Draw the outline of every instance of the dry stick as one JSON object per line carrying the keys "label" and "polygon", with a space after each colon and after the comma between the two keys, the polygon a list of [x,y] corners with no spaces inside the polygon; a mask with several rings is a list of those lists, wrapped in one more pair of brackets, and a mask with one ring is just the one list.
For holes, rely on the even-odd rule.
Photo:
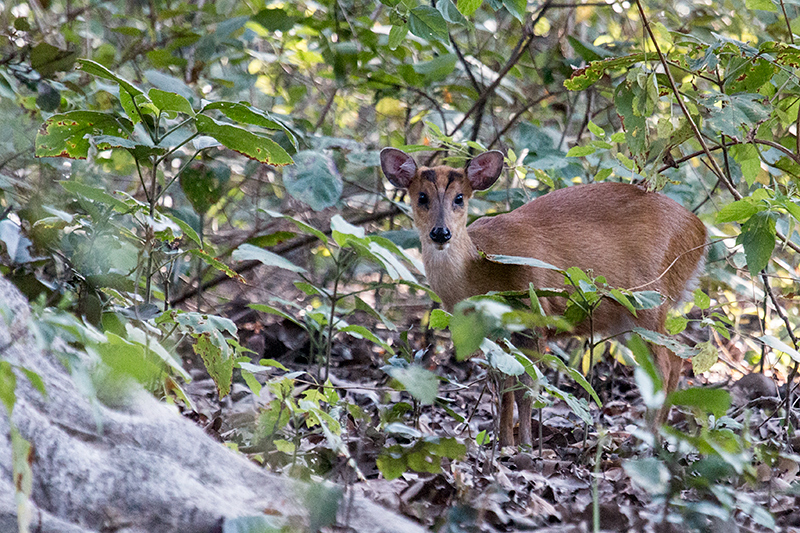
{"label": "dry stick", "polygon": [[557,91],[559,92],[549,93],[540,97],[526,105],[511,117],[507,124],[500,132],[496,134],[493,140],[489,143],[488,148],[491,149],[500,139],[522,116],[526,112],[532,107],[549,98],[563,93],[565,91]]}
{"label": "dry stick", "polygon": [[726,187],[737,200],[742,199],[742,196],[728,180],[712,155],[710,150],[707,145],[703,136],[684,103],[673,77],[668,63],[650,27],[650,23],[645,14],[640,0],[636,0],[637,7],[641,17],[644,26],[655,48],[668,79],[671,88],[676,97],[676,100],[679,105],[704,153],[711,162],[712,168],[718,179],[722,181]]}
{"label": "dry stick", "polygon": [[[784,323],[787,333],[792,341],[795,351],[799,347],[797,338],[793,332],[788,318],[782,308],[779,304],[769,283],[768,277],[763,270],[761,275],[764,288],[770,299],[778,315]],[[798,372],[799,362],[795,361],[787,381],[787,392],[784,400],[786,412],[786,428],[788,425],[792,402],[790,400],[796,387],[793,383]],[[758,426],[759,428],[774,417],[774,412]]]}
{"label": "dry stick", "polygon": [[[271,251],[279,255],[283,255],[318,241],[316,237],[310,235],[306,235],[275,246]],[[370,222],[380,221],[384,218],[398,214],[401,212],[399,208],[393,206],[389,210],[376,213],[367,214],[349,221],[352,225],[358,225]],[[188,290],[170,302],[170,306],[174,307],[182,303],[196,294],[199,287],[193,287]],[[259,261],[254,260],[244,262],[232,270],[240,274],[249,271],[257,266],[263,264]],[[205,283],[201,286],[204,291],[214,287],[232,278],[224,274],[222,274]],[[331,230],[328,229],[322,232],[327,235],[331,235]]]}

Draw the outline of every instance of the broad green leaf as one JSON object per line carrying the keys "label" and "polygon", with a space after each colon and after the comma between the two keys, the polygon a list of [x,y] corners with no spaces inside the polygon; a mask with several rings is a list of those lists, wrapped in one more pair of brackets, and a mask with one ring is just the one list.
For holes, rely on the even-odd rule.
{"label": "broad green leaf", "polygon": [[196,115],[189,101],[184,97],[175,93],[153,88],[148,93],[149,98],[156,107],[162,111],[173,111],[186,114],[192,116]]}
{"label": "broad green leaf", "polygon": [[267,305],[263,304],[249,304],[248,308],[249,307],[257,311],[275,315],[283,318],[299,326],[304,329],[305,327],[298,319],[279,309],[272,306]]}
{"label": "broad green leaf", "polygon": [[420,366],[416,365],[409,365],[406,367],[387,365],[382,368],[391,376],[402,384],[409,393],[423,405],[432,405],[438,394],[438,380],[435,374]]}
{"label": "broad green leaf", "polygon": [[738,200],[724,206],[717,214],[716,220],[718,223],[727,222],[735,222],[747,220],[760,211],[760,207],[754,202],[747,200]]}
{"label": "broad green leaf", "polygon": [[457,59],[456,55],[452,53],[440,55],[430,60],[414,64],[413,67],[416,72],[425,76],[432,81],[442,81],[453,72]]}
{"label": "broad green leaf", "polygon": [[366,234],[366,233],[363,227],[353,225],[347,222],[341,215],[337,214],[332,217],[330,223],[333,237],[335,242],[340,246],[345,246],[348,240],[352,237],[358,240],[364,239]]}
{"label": "broad green leaf", "polygon": [[106,365],[116,372],[133,378],[140,383],[146,385],[157,382],[163,374],[163,365],[153,355],[153,351],[143,344],[129,341],[110,332],[106,332],[107,342],[99,344],[95,347]]}
{"label": "broad green leaf", "polygon": [[710,341],[699,343],[695,346],[699,349],[699,353],[692,358],[693,371],[696,376],[707,371],[718,361],[719,357],[718,351]]}
{"label": "broad green leaf", "polygon": [[263,9],[251,17],[251,19],[261,25],[267,30],[272,32],[277,31],[287,32],[291,30],[298,21],[297,17],[290,16],[285,9],[273,8],[268,9]]}
{"label": "broad green leaf", "polygon": [[51,116],[40,128],[37,134],[35,143],[36,147],[35,152],[36,157],[65,157],[77,159],[85,159],[88,155],[90,144],[89,136],[105,135],[126,138],[133,127],[132,122],[110,114],[93,111],[71,111],[66,113]]}
{"label": "broad green leaf", "polygon": [[408,32],[408,25],[405,23],[401,24],[394,24],[390,30],[388,41],[388,45],[391,50],[395,50],[402,43],[406,36]]}
{"label": "broad green leaf", "polygon": [[632,314],[636,317],[636,310],[633,304],[629,298],[622,291],[618,289],[611,289],[609,292],[611,298],[617,302],[622,305]]}
{"label": "broad green leaf", "polygon": [[665,495],[669,489],[669,483],[671,476],[668,468],[663,462],[655,458],[644,458],[646,459],[628,460],[623,462],[623,468],[632,481],[646,490],[652,496],[658,496]]}
{"label": "broad green leaf", "polygon": [[618,114],[622,117],[626,142],[635,159],[645,153],[648,147],[648,132],[647,128],[646,117],[637,109],[636,102],[644,97],[644,92],[634,84],[629,82],[619,83],[615,91],[614,100]]}
{"label": "broad green leaf", "polygon": [[146,70],[144,74],[148,81],[160,90],[173,93],[180,95],[190,102],[198,101],[192,89],[181,80],[175,77],[163,73],[157,70]]}
{"label": "broad green leaf", "polygon": [[630,294],[631,299],[632,297],[637,310],[642,310],[651,309],[659,306],[664,302],[664,298],[658,291],[635,291]]}
{"label": "broad green leaf", "polygon": [[467,17],[472,16],[475,12],[482,4],[482,0],[457,0],[456,4],[458,11]]}
{"label": "broad green leaf", "polygon": [[747,9],[754,10],[761,10],[771,12],[777,12],[778,8],[772,0],[745,0],[745,5]]}
{"label": "broad green leaf", "polygon": [[673,405],[689,407],[712,414],[717,418],[724,416],[731,404],[731,397],[729,392],[725,390],[702,387],[694,387],[672,392],[668,397],[668,402]]}
{"label": "broad green leaf", "polygon": [[190,226],[187,222],[180,218],[176,216],[166,213],[162,213],[163,217],[164,216],[176,224],[181,230],[183,234],[199,246],[203,246],[201,240],[195,229]]}
{"label": "broad green leaf", "polygon": [[429,327],[442,330],[448,327],[450,323],[451,315],[445,311],[441,309],[435,309],[431,311],[429,322]]}
{"label": "broad green leaf", "polygon": [[769,117],[772,107],[768,100],[763,95],[744,93],[730,95],[717,93],[706,97],[700,97],[698,101],[705,109],[707,116],[703,124],[706,128],[711,129],[715,135],[720,133],[741,141],[756,125]]}
{"label": "broad green leaf", "polygon": [[215,383],[218,393],[220,399],[229,394],[231,389],[233,369],[236,360],[226,351],[222,349],[213,341],[211,333],[207,332],[197,336],[193,349],[196,354],[200,355],[209,374]]}
{"label": "broad green leaf", "polygon": [[230,119],[240,123],[249,124],[267,129],[283,131],[290,140],[293,146],[297,146],[297,140],[295,134],[284,124],[279,120],[269,114],[246,103],[239,103],[223,101],[217,101],[204,106],[203,111],[210,110],[218,110]]}
{"label": "broad green leaf", "polygon": [[131,207],[121,200],[109,194],[102,189],[93,187],[80,183],[72,181],[60,181],[59,184],[67,191],[81,196],[89,200],[108,206],[113,207],[116,212],[123,213],[127,213],[131,211]]}
{"label": "broad green leaf", "polygon": [[574,146],[567,152],[566,157],[583,157],[595,153],[596,149],[592,146]]}
{"label": "broad green leaf", "polygon": [[682,316],[671,316],[666,319],[665,323],[665,327],[667,331],[670,335],[675,335],[680,333],[684,331],[688,325],[688,319]]}
{"label": "broad green leaf", "polygon": [[341,328],[337,328],[337,331],[347,333],[353,337],[360,339],[366,339],[383,348],[389,354],[394,355],[394,349],[368,329],[360,325],[351,324]]}
{"label": "broad green leaf", "polygon": [[697,354],[698,350],[690,347],[671,338],[665,335],[639,327],[634,327],[633,331],[646,341],[666,347],[680,357],[686,359]]}
{"label": "broad green leaf", "polygon": [[768,212],[758,212],[742,225],[741,232],[736,242],[744,247],[748,270],[752,276],[757,276],[768,264],[775,246],[776,233],[775,220]]}
{"label": "broad green leaf", "polygon": [[437,40],[447,44],[449,39],[447,25],[446,21],[439,11],[432,7],[425,5],[420,5],[409,10],[408,19],[409,30],[416,36],[429,40]]}
{"label": "broad green leaf", "polygon": [[448,23],[460,25],[464,25],[469,24],[467,20],[458,9],[452,0],[440,0],[436,5],[436,7],[443,17]]}
{"label": "broad green leaf", "polygon": [[120,86],[120,88],[129,94],[131,98],[143,94],[143,91],[130,82],[114,73],[102,65],[94,61],[87,59],[78,59],[78,68],[92,75],[115,82]]}
{"label": "broad green leaf", "polygon": [[777,351],[785,353],[791,357],[796,362],[800,362],[800,352],[784,343],[774,336],[769,335],[765,335],[758,338],[760,341]]}
{"label": "broad green leaf", "polygon": [[525,18],[527,5],[527,0],[502,0],[503,4],[512,16],[514,16],[519,22],[523,22]]}
{"label": "broad green leaf", "polygon": [[31,66],[42,78],[51,79],[54,73],[70,71],[78,55],[79,52],[66,49],[61,49],[45,42],[39,42],[31,48],[29,54]]}
{"label": "broad green leaf", "polygon": [[256,260],[267,266],[277,267],[283,269],[295,272],[306,272],[305,268],[296,265],[282,256],[261,248],[246,243],[241,245],[232,252],[232,259],[237,261]]}
{"label": "broad green leaf", "polygon": [[276,211],[266,210],[265,212],[270,216],[274,218],[282,218],[291,221],[296,226],[305,234],[314,236],[324,244],[328,242],[327,236],[321,231],[293,217]]}
{"label": "broad green leaf", "polygon": [[572,47],[584,61],[588,63],[613,57],[613,53],[606,49],[578,39],[572,36],[568,36],[568,41]]}
{"label": "broad green leaf", "polygon": [[134,158],[140,162],[147,159],[151,156],[159,156],[163,155],[167,152],[167,148],[160,146],[156,146],[149,144],[138,143],[130,139],[122,137],[107,135],[96,135],[94,140],[99,150],[105,150],[117,148],[128,150]]}
{"label": "broad green leaf", "polygon": [[[221,533],[280,533],[282,529],[281,525],[273,517],[260,515],[253,515],[251,516],[244,516],[226,517],[222,519],[221,528]],[[278,440],[274,441],[277,447]]]}
{"label": "broad green leaf", "polygon": [[180,186],[196,213],[204,215],[216,204],[221,200],[229,188],[231,170],[228,165],[212,162],[203,162],[197,161],[188,165],[181,174],[179,180]]}
{"label": "broad green leaf", "polygon": [[587,125],[588,129],[596,136],[601,139],[605,138],[606,135],[604,130],[593,122],[589,121]]}
{"label": "broad green leaf", "polygon": [[505,264],[529,266],[562,272],[563,270],[543,261],[537,259],[517,256],[512,256],[492,254],[486,254],[485,257],[490,261]]}
{"label": "broad green leaf", "polygon": [[487,361],[491,367],[496,369],[503,374],[513,376],[519,376],[525,372],[524,366],[517,360],[515,356],[509,353],[496,343],[488,339],[484,338],[480,346],[486,357]]}
{"label": "broad green leaf", "polygon": [[307,204],[315,211],[320,211],[337,203],[343,190],[343,183],[332,159],[322,153],[314,151],[300,151],[295,156],[294,165],[285,169],[283,173],[283,182],[287,192],[295,198]]}
{"label": "broad green leaf", "polygon": [[693,293],[693,299],[694,303],[698,308],[703,309],[708,309],[711,304],[711,300],[709,296],[700,289],[696,289]]}
{"label": "broad green leaf", "polygon": [[212,137],[228,148],[260,162],[276,166],[280,166],[292,164],[292,159],[285,150],[272,140],[236,126],[221,123],[205,115],[197,115],[196,122],[197,129],[200,134]]}

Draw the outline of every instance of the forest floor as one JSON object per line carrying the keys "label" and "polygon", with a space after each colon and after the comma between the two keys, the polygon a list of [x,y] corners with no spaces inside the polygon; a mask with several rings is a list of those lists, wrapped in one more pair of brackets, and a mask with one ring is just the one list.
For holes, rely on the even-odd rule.
{"label": "forest floor", "polygon": [[[734,397],[727,426],[745,443],[772,443],[784,452],[771,458],[753,456],[753,450],[726,449],[716,453],[744,454],[744,470],[709,481],[697,470],[706,465],[697,449],[658,448],[643,427],[645,408],[631,368],[604,354],[592,371],[592,385],[603,402],[602,409],[592,403],[593,426],[585,424],[564,401],[554,400],[533,413],[533,449],[499,449],[490,442],[479,445],[475,438],[483,431],[493,435],[497,406],[486,368],[474,360],[455,362],[447,333],[422,330],[420,320],[432,306],[424,294],[400,290],[393,294],[372,295],[369,303],[388,316],[400,317],[393,332],[366,311],[348,316],[348,322],[362,324],[397,348],[403,344],[402,331],[408,331],[408,347],[429,349],[421,360],[440,377],[438,403],[418,406],[407,392],[395,390],[387,373],[381,369],[389,355],[370,341],[340,334],[333,341],[329,379],[338,392],[339,403],[328,406],[341,423],[340,439],[347,451],[336,450],[331,437],[309,423],[309,414],[294,404],[296,419],[287,423],[274,411],[282,409],[273,388],[265,386],[258,396],[235,374],[232,394],[219,401],[214,384],[197,361],[189,361],[194,379],[186,388],[198,412],[189,414],[210,433],[273,471],[334,481],[421,522],[435,531],[592,531],[595,511],[602,531],[759,531],[771,529],[762,511],[769,510],[779,528],[790,531],[800,525],[800,492],[795,490],[800,461],[787,444],[782,419],[770,417],[778,405],[772,380],[761,374],[747,374],[742,357],[746,349],[741,338],[719,339],[721,360],[703,377],[691,377],[691,364],[686,363],[682,387],[698,385],[729,389]],[[276,294],[287,300],[300,295],[287,279],[270,277],[270,291],[259,291],[256,279],[265,279],[261,272],[238,294],[226,294],[226,312],[239,326],[241,343],[254,350],[253,363],[262,358],[277,360],[291,372],[292,397],[299,400],[316,387],[322,367],[309,359],[309,335],[290,320],[254,312],[245,305]],[[429,473],[416,471],[409,466],[397,479],[387,480],[375,464],[390,444],[402,444],[406,449],[428,437],[454,438],[467,449],[459,460],[427,456]],[[685,435],[699,435],[704,431],[690,414],[673,409],[668,426]],[[569,378],[548,372],[548,379],[570,394],[588,399],[588,395]],[[656,455],[668,470],[638,468],[635,483],[625,465],[640,458],[645,466]],[[401,422],[419,433],[394,436],[375,428],[389,421]],[[583,353],[583,342],[568,338],[557,346],[566,354]],[[276,381],[287,372],[272,367],[258,378],[261,382]],[[663,498],[651,496],[661,486],[672,486],[674,496],[667,507]]]}

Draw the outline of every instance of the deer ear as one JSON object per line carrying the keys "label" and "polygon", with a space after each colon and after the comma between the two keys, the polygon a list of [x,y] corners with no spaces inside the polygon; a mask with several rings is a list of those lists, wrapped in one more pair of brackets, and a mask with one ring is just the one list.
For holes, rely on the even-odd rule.
{"label": "deer ear", "polygon": [[381,150],[380,155],[381,167],[386,177],[394,186],[403,189],[407,189],[416,174],[417,167],[415,162],[411,156],[398,149],[388,147]]}
{"label": "deer ear", "polygon": [[498,178],[502,172],[504,157],[501,151],[489,151],[475,157],[467,164],[466,173],[473,190],[484,190],[490,187]]}

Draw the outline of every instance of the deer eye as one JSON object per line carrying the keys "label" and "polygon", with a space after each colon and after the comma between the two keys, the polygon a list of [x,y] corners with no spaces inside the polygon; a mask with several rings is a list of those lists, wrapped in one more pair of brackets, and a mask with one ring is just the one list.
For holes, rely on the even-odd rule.
{"label": "deer eye", "polygon": [[454,199],[454,204],[458,206],[463,206],[464,204],[463,194],[458,194]]}
{"label": "deer eye", "polygon": [[418,200],[418,204],[423,207],[428,205],[429,201],[428,195],[426,193],[422,192],[420,192]]}

